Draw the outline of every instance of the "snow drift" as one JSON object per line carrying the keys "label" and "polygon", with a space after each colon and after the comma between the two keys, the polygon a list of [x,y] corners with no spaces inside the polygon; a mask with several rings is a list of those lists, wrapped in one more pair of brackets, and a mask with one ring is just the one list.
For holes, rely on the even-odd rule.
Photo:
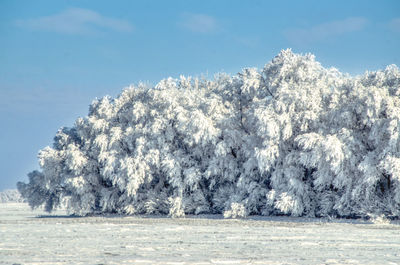
{"label": "snow drift", "polygon": [[92,103],[87,117],[77,119],[73,128],[61,128],[54,139],[54,146],[45,148],[39,152],[39,161],[42,171],[30,172],[28,185],[19,181],[18,189],[33,208],[44,205],[47,211],[52,211],[66,198],[70,213],[81,215],[96,213],[147,214],[166,214],[177,217],[187,214],[216,213],[232,218],[250,215],[275,215],[357,217],[381,215],[396,217],[400,216],[400,71],[394,64],[382,71],[367,72],[362,76],[354,77],[340,73],[337,69],[325,69],[310,54],[299,55],[285,49],[261,70],[247,68],[236,76],[218,75],[212,80],[181,77],[177,79],[167,78],[152,88],[141,84],[127,88],[116,98],[105,97]]}

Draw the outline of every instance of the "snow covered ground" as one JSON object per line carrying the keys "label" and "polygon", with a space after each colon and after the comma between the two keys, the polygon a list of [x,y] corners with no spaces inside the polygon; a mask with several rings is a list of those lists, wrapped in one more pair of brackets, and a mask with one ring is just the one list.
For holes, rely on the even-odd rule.
{"label": "snow covered ground", "polygon": [[389,224],[373,224],[366,221],[329,220],[283,217],[251,217],[245,220],[222,219],[221,216],[196,216],[177,219],[154,217],[126,217],[114,216],[74,218],[66,216],[62,210],[48,215],[39,210],[32,212],[26,204],[18,203],[0,204],[0,264],[20,263],[25,264],[146,264],[400,264],[400,222]]}

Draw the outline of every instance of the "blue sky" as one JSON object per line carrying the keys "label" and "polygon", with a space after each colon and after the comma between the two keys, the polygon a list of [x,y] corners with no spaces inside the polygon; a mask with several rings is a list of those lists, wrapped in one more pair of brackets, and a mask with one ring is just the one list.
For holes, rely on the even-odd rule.
{"label": "blue sky", "polygon": [[76,118],[87,114],[88,106],[94,98],[106,95],[116,96],[124,87],[141,81],[153,84],[168,76],[177,77],[182,74],[196,76],[205,75],[212,79],[214,74],[221,71],[235,74],[244,67],[262,67],[282,49],[290,48],[299,53],[314,53],[318,61],[327,67],[333,66],[344,72],[360,74],[367,70],[381,69],[390,64],[400,65],[400,0],[366,1],[287,1],[236,1],[232,0],[208,1],[91,1],[84,0],[74,1],[40,1],[1,0],[0,5],[0,72],[0,189],[15,188],[15,183],[20,180],[27,180],[26,173],[38,168],[37,151],[50,144],[56,132],[61,126],[72,126]]}

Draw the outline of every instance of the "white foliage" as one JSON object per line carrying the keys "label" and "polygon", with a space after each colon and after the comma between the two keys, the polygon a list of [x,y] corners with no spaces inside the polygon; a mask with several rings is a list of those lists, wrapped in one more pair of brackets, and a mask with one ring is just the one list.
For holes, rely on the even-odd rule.
{"label": "white foliage", "polygon": [[224,218],[245,218],[247,215],[247,211],[244,205],[240,203],[233,203],[230,205],[230,209],[225,211],[224,212],[223,214]]}
{"label": "white foliage", "polygon": [[174,217],[172,218],[180,217],[184,217],[185,215],[185,214],[182,208],[182,201],[181,197],[177,197],[173,198],[171,196],[168,200],[170,204],[169,216]]}
{"label": "white foliage", "polygon": [[149,214],[168,214],[173,217],[203,213],[219,213],[228,218],[236,218],[254,214],[285,214],[297,216],[400,216],[400,70],[395,66],[388,66],[384,71],[368,72],[363,76],[351,77],[333,68],[325,70],[311,54],[299,55],[285,49],[262,69],[248,68],[235,76],[219,74],[212,80],[185,77],[164,79],[153,88],[142,84],[128,87],[115,99],[108,97],[94,100],[90,106],[88,116],[77,120],[73,128],[61,128],[55,137],[53,147],[45,147],[39,154],[39,164],[43,170],[29,173],[29,184],[18,183],[18,189],[33,208],[44,204],[48,212],[59,206],[64,199],[68,197],[70,213],[82,215],[96,213]]}
{"label": "white foliage", "polygon": [[9,189],[0,192],[0,203],[20,203],[25,202],[24,198],[23,198],[18,190],[14,189]]}

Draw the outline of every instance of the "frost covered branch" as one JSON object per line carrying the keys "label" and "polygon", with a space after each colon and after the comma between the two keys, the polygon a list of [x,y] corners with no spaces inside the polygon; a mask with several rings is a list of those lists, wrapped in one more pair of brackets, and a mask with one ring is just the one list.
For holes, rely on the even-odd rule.
{"label": "frost covered branch", "polygon": [[185,78],[163,80],[153,88],[142,85],[127,88],[115,99],[108,97],[93,101],[87,117],[78,119],[72,128],[61,128],[55,137],[53,147],[46,147],[38,153],[41,170],[29,173],[29,183],[18,183],[18,189],[33,208],[44,204],[47,211],[51,211],[67,198],[69,212],[80,215],[96,213],[149,214],[167,214],[178,217],[187,214],[216,213],[235,218],[250,215],[338,216],[355,217],[400,215],[400,70],[395,66],[389,66],[383,71],[371,72],[355,77],[342,74],[335,69],[325,69],[310,55],[299,55],[285,49],[260,71],[252,67],[233,77],[221,74],[212,80]]}

